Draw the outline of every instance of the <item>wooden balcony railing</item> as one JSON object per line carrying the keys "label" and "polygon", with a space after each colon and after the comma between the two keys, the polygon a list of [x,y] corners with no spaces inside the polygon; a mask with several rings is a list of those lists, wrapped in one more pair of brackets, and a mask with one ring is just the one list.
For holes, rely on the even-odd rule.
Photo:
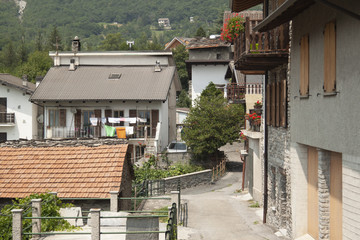
{"label": "wooden balcony railing", "polygon": [[12,113],[0,112],[0,124],[15,124],[15,113]]}
{"label": "wooden balcony railing", "polygon": [[244,84],[243,84],[229,83],[231,84],[227,84],[226,89],[227,87],[227,99],[232,101],[234,102],[238,102],[243,99],[245,98],[245,91],[246,89]]}
{"label": "wooden balcony railing", "polygon": [[[251,29],[256,24],[256,20],[250,21],[251,20],[247,17],[244,23],[244,30],[236,40],[235,38],[235,47],[234,56],[235,64],[243,62],[249,62],[247,58],[250,57],[255,57],[251,61],[251,65],[255,65],[257,60],[261,65],[265,62],[260,58],[264,57],[268,58],[271,67],[279,62],[274,61],[275,57],[282,58],[280,64],[284,61],[284,57],[288,55],[289,49],[289,27],[288,23],[282,25],[276,28],[266,32],[255,32]],[[239,68],[242,69],[246,69],[245,65]],[[259,70],[262,68],[258,68]]]}

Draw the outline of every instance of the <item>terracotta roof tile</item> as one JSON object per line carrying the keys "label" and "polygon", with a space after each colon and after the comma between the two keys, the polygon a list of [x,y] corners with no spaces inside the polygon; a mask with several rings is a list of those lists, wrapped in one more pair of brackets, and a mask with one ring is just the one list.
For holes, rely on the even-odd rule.
{"label": "terracotta roof tile", "polygon": [[120,145],[104,145],[97,147],[59,147],[37,148],[11,148],[7,147],[0,150],[0,198],[7,198],[24,197],[36,192],[57,191],[59,197],[77,198],[81,197],[102,198],[109,197],[109,190],[120,190],[121,179],[125,157],[127,149],[127,143]]}

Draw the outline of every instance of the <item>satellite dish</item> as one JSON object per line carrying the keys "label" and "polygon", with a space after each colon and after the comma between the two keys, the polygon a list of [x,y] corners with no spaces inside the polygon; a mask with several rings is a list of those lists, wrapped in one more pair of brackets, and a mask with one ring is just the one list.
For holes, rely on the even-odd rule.
{"label": "satellite dish", "polygon": [[41,116],[40,114],[37,118],[38,123],[43,124],[44,120],[43,122],[44,118],[42,113]]}

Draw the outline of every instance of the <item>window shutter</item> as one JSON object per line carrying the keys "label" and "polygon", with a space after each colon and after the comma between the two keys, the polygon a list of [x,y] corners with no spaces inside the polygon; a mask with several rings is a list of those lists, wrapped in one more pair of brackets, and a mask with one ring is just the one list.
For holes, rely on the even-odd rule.
{"label": "window shutter", "polygon": [[336,91],[336,35],[335,22],[331,22],[327,24],[326,24],[324,32],[324,92],[327,93],[331,93]]}
{"label": "window shutter", "polygon": [[280,126],[282,127],[286,127],[287,125],[286,121],[287,117],[287,80],[285,79],[284,78],[281,82],[280,99]]}
{"label": "window shutter", "polygon": [[270,109],[271,103],[271,91],[270,91],[271,89],[270,84],[267,84],[266,89],[266,124],[269,125],[271,124],[271,113]]}
{"label": "window shutter", "polygon": [[109,124],[108,118],[111,117],[112,117],[112,110],[110,109],[105,109],[105,112],[106,124]]}
{"label": "window shutter", "polygon": [[100,137],[101,135],[101,109],[95,109],[94,112],[95,118],[97,118],[97,126],[93,129],[95,129],[95,133],[94,133],[96,137]]}
{"label": "window shutter", "polygon": [[309,93],[309,35],[306,35],[301,38],[301,44],[300,59],[301,57],[300,64],[300,96],[307,96]]}
{"label": "window shutter", "polygon": [[275,102],[276,100],[275,105],[275,122],[276,120],[275,124],[277,128],[278,127],[280,126],[280,84],[278,81],[276,84]]}
{"label": "window shutter", "polygon": [[270,105],[271,109],[271,125],[274,126],[275,126],[275,121],[276,119],[275,120],[276,111],[275,113],[276,98],[276,94],[275,83],[272,83],[271,86],[271,107]]}
{"label": "window shutter", "polygon": [[66,109],[60,109],[59,114],[60,112],[60,127],[66,127]]}
{"label": "window shutter", "polygon": [[159,120],[159,110],[151,110],[151,119],[152,133],[151,133],[153,138],[154,136],[155,138],[156,132],[156,130],[157,124]]}
{"label": "window shutter", "polygon": [[129,117],[137,117],[137,115],[136,110],[129,110]]}

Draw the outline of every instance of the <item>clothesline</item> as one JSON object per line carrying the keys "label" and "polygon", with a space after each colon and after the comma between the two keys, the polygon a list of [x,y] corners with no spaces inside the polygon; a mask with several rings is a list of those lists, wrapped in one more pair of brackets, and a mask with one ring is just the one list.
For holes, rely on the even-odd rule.
{"label": "clothesline", "polygon": [[108,118],[90,118],[90,122],[92,126],[97,126],[99,121],[101,121],[104,125],[107,123],[107,119],[109,123],[113,123],[128,122],[132,124],[134,124],[137,122],[141,122],[146,123],[147,121],[147,119],[134,117],[135,118],[127,118],[123,117],[119,118],[109,117]]}

